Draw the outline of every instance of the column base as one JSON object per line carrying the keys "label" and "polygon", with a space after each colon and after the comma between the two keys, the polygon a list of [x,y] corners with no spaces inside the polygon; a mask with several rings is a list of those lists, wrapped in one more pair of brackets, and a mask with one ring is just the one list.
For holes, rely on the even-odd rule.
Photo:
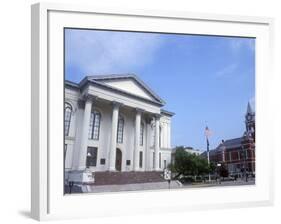
{"label": "column base", "polygon": [[110,167],[108,171],[112,172],[116,172],[116,168],[114,167]]}
{"label": "column base", "polygon": [[83,171],[87,169],[86,166],[80,166],[74,169],[72,170],[79,171]]}

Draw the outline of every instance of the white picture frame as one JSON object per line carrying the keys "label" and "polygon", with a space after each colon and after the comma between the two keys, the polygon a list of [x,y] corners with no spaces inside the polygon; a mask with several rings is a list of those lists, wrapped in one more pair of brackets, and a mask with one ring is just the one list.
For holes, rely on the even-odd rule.
{"label": "white picture frame", "polygon": [[[271,88],[273,75],[271,70],[273,42],[272,38],[273,26],[273,19],[269,18],[178,12],[111,9],[97,9],[96,7],[43,3],[32,5],[32,127],[32,165],[31,174],[32,178],[31,189],[31,214],[34,219],[43,220],[70,218],[112,216],[124,214],[155,213],[217,208],[269,205],[273,204],[273,148],[270,134],[271,124],[270,110],[272,107],[270,99],[273,94]],[[63,38],[62,33],[63,27],[78,27],[123,30],[150,31],[230,36],[256,37],[256,112],[257,138],[256,145],[257,151],[256,164],[257,174],[255,186],[223,187],[225,188],[146,191],[134,192],[104,193],[69,196],[63,196],[63,138],[58,137],[63,134],[63,80]]]}

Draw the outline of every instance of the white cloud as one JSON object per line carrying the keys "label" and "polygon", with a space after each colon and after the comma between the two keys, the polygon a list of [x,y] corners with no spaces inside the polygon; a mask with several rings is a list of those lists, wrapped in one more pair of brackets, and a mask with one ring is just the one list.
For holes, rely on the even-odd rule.
{"label": "white cloud", "polygon": [[96,74],[101,73],[134,72],[134,69],[145,65],[152,62],[154,59],[156,52],[162,44],[162,40],[157,34],[153,34],[121,32],[92,31],[90,30],[68,30],[66,37],[66,61],[67,65],[71,65],[80,68],[78,69],[85,73],[80,75]]}
{"label": "white cloud", "polygon": [[237,52],[244,48],[251,49],[249,50],[254,51],[255,49],[255,40],[251,38],[231,38],[230,42],[229,40],[230,47],[233,52]]}
{"label": "white cloud", "polygon": [[229,65],[228,65],[220,70],[218,71],[217,72],[215,75],[218,79],[219,78],[225,77],[231,75],[236,71],[237,67],[238,67],[236,63],[234,63]]}

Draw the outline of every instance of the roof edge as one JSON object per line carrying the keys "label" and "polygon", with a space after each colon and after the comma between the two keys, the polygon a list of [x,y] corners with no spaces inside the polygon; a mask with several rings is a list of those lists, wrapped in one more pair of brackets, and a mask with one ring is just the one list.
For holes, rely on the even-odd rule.
{"label": "roof edge", "polygon": [[163,109],[161,109],[160,112],[162,114],[167,115],[171,117],[175,115],[175,113],[173,112],[168,111]]}
{"label": "roof edge", "polygon": [[79,84],[68,80],[65,80],[64,84],[71,87],[75,88],[80,89],[80,88]]}
{"label": "roof edge", "polygon": [[126,73],[128,74],[114,74],[102,75],[98,75],[86,76],[89,81],[91,80],[89,79],[104,80],[111,80],[126,79],[130,78],[134,80],[139,84],[140,84],[143,89],[151,96],[162,104],[164,105],[165,103],[165,101],[159,96],[145,83],[135,74],[131,73]]}

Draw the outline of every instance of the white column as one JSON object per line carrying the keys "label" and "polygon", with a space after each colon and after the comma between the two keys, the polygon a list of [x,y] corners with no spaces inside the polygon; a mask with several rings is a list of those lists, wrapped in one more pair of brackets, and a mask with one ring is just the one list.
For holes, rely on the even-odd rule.
{"label": "white column", "polygon": [[151,140],[150,135],[151,137],[151,131],[150,133],[151,127],[151,119],[148,118],[146,121],[146,154],[145,165],[145,169],[146,171],[150,171],[151,170],[150,165],[151,157],[150,159],[151,155],[150,150]]}
{"label": "white column", "polygon": [[138,171],[139,169],[139,155],[140,135],[141,116],[141,110],[137,109],[136,109],[135,126],[135,133],[134,150],[134,171]]}
{"label": "white column", "polygon": [[116,169],[115,165],[116,161],[116,148],[117,132],[118,120],[120,103],[114,102],[113,103],[112,120],[111,137],[110,144],[109,161],[109,171],[115,171]]}
{"label": "white column", "polygon": [[170,125],[172,124],[168,123],[167,124],[167,147],[170,148],[171,148],[171,129]]}
{"label": "white column", "polygon": [[160,119],[160,115],[157,114],[155,118],[155,150],[154,148],[155,152],[155,156],[154,159],[155,159],[154,163],[155,165],[155,170],[160,170],[159,165],[159,152],[160,148],[159,137]]}
{"label": "white column", "polygon": [[87,150],[88,144],[88,135],[90,119],[91,114],[92,104],[93,98],[91,98],[87,96],[86,98],[84,111],[82,127],[81,134],[81,144],[79,156],[79,165],[78,169],[81,170],[85,169],[86,167]]}

